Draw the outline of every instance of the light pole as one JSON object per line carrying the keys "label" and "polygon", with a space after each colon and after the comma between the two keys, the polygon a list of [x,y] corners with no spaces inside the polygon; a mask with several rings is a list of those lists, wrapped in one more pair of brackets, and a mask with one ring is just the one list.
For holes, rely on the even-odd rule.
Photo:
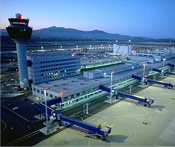
{"label": "light pole", "polygon": [[112,76],[114,73],[114,71],[112,71],[111,74],[111,93],[112,91]]}
{"label": "light pole", "polygon": [[59,94],[61,95],[61,98],[63,102],[63,93],[62,90]]}
{"label": "light pole", "polygon": [[45,129],[46,133],[45,131],[46,135],[48,135],[48,116],[47,105],[46,92],[48,89],[49,88],[44,88],[45,101],[45,105],[46,117],[46,131]]}
{"label": "light pole", "polygon": [[164,57],[163,62],[163,68],[166,60]]}
{"label": "light pole", "polygon": [[144,63],[143,66],[143,77],[144,79],[145,71],[146,63]]}
{"label": "light pole", "polygon": [[110,103],[112,103],[112,95],[113,97],[112,88],[112,76],[114,73],[114,71],[112,71],[111,74],[111,85],[110,98]]}

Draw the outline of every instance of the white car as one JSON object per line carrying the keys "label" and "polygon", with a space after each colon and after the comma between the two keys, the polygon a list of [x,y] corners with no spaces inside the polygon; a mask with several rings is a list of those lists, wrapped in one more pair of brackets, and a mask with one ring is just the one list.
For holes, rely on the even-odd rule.
{"label": "white car", "polygon": [[20,108],[16,106],[11,109],[14,111],[19,109]]}

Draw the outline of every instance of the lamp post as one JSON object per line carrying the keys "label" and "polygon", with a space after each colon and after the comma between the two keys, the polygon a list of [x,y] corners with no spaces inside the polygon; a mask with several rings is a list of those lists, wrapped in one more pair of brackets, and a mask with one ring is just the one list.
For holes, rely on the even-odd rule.
{"label": "lamp post", "polygon": [[166,60],[164,57],[163,62],[163,68]]}
{"label": "lamp post", "polygon": [[114,73],[114,71],[112,71],[111,74],[111,93],[112,91],[112,76]]}
{"label": "lamp post", "polygon": [[59,94],[61,95],[61,98],[63,102],[63,93],[62,90]]}
{"label": "lamp post", "polygon": [[113,94],[115,94],[115,90],[112,90],[112,76],[114,73],[114,71],[112,71],[111,74],[111,84],[110,91],[110,95],[106,96],[110,99],[108,100],[106,100],[106,102],[112,104],[113,103],[112,98],[113,100]]}
{"label": "lamp post", "polygon": [[145,71],[146,63],[144,63],[143,66],[143,77],[144,79]]}
{"label": "lamp post", "polygon": [[45,129],[46,133],[45,131],[46,135],[48,135],[48,116],[47,105],[46,92],[48,89],[49,88],[44,88],[45,101],[45,105],[46,117],[46,131]]}
{"label": "lamp post", "polygon": [[109,99],[109,103],[112,104],[113,103],[112,100],[113,95],[112,86],[112,76],[114,73],[114,71],[112,71],[111,74],[111,86]]}

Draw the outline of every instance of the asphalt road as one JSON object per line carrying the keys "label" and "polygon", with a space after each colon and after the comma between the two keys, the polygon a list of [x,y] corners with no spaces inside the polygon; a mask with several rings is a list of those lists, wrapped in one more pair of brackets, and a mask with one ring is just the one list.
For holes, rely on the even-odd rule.
{"label": "asphalt road", "polygon": [[[36,110],[32,104],[31,106],[32,101],[31,100],[23,101],[23,97],[20,97],[6,100],[1,102],[1,122],[3,122],[1,126],[2,126],[1,133],[1,145],[7,145],[11,142],[19,138],[28,134],[41,128],[44,126],[42,121],[39,121],[33,117],[35,115],[40,113],[37,109]],[[15,106],[19,107],[19,110],[12,111],[14,110],[11,109]],[[13,107],[9,107],[8,104],[13,104]]]}

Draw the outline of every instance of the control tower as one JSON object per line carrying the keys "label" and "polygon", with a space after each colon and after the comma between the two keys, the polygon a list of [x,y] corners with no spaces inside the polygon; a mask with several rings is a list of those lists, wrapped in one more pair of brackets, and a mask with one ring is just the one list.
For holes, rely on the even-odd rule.
{"label": "control tower", "polygon": [[29,85],[28,78],[27,61],[26,56],[26,42],[31,38],[32,28],[28,26],[29,20],[30,19],[23,19],[22,15],[20,14],[16,14],[16,18],[9,18],[10,25],[6,28],[9,35],[11,39],[13,39],[16,44],[17,51],[18,65],[19,73],[20,87],[26,89],[28,86]]}

